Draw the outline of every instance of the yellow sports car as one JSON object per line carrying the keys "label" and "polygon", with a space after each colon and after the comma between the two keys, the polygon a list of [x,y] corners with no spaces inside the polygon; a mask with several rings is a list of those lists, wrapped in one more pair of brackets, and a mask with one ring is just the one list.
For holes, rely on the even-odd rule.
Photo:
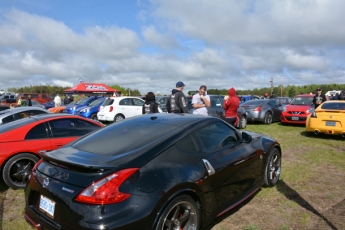
{"label": "yellow sports car", "polygon": [[316,134],[322,133],[326,134],[335,135],[341,135],[345,138],[345,101],[326,101],[316,108],[314,112],[308,116],[306,123],[306,132],[308,133],[312,132]]}

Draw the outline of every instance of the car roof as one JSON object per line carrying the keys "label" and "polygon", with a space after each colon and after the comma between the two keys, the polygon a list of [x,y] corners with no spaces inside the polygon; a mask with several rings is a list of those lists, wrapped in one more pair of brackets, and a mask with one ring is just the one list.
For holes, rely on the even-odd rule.
{"label": "car roof", "polygon": [[298,95],[294,96],[296,97],[313,97],[316,95],[314,94],[300,94]]}
{"label": "car roof", "polygon": [[3,115],[13,114],[15,113],[31,110],[39,110],[44,111],[48,113],[49,112],[45,109],[38,107],[27,106],[23,107],[18,107],[14,108],[1,111],[0,112],[0,118]]}

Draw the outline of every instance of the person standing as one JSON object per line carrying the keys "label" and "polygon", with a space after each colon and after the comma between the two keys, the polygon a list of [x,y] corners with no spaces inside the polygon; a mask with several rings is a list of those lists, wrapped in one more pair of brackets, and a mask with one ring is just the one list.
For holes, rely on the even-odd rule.
{"label": "person standing", "polygon": [[315,109],[321,104],[325,101],[327,100],[325,95],[323,93],[322,95],[322,90],[321,88],[317,88],[317,92],[313,99],[313,104],[315,105]]}
{"label": "person standing", "polygon": [[230,124],[234,126],[236,126],[238,119],[237,112],[240,102],[236,94],[236,90],[232,87],[228,90],[228,95],[227,99],[226,97],[224,98],[228,100],[224,100],[223,107],[223,108],[225,111],[225,120]]}
{"label": "person standing", "polygon": [[208,116],[208,111],[207,109],[210,105],[210,97],[207,95],[206,90],[207,92],[207,88],[205,85],[201,85],[199,89],[199,93],[195,94],[192,99],[193,110],[193,114],[197,114],[201,115]]}
{"label": "person standing", "polygon": [[69,102],[68,95],[66,95],[65,94],[64,99],[63,101],[65,106],[68,105]]}
{"label": "person standing", "polygon": [[54,99],[55,107],[61,107],[61,97],[60,99],[59,94],[57,94]]}
{"label": "person standing", "polygon": [[186,102],[185,96],[183,92],[182,92],[184,88],[185,84],[181,81],[178,81],[176,84],[176,89],[173,89],[171,94],[167,101],[166,106],[168,113],[189,113]]}
{"label": "person standing", "polygon": [[27,104],[28,106],[32,106],[31,95],[28,95],[28,100],[27,98],[28,103]]}
{"label": "person standing", "polygon": [[155,113],[159,113],[158,106],[157,102],[156,104],[155,96],[153,92],[148,92],[146,96],[145,97],[145,103],[143,105],[142,110],[142,114],[148,114]]}

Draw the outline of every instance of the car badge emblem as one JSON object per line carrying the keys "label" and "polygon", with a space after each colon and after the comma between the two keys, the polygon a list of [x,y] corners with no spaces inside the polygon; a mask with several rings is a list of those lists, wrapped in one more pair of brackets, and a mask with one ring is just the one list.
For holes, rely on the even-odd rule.
{"label": "car badge emblem", "polygon": [[48,186],[49,184],[49,178],[45,178],[42,185],[44,188]]}

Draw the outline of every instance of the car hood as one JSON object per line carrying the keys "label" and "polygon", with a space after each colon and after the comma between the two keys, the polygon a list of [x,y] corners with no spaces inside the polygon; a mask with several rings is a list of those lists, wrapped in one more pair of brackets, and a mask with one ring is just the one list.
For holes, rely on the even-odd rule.
{"label": "car hood", "polygon": [[307,105],[286,105],[285,107],[287,111],[305,111],[312,107],[313,106]]}

